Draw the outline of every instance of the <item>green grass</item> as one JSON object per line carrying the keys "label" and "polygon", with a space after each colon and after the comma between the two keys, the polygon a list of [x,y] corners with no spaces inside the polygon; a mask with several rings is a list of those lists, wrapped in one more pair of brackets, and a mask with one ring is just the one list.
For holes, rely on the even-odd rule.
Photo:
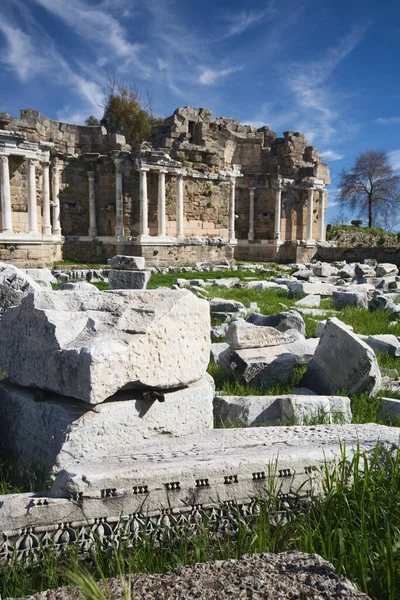
{"label": "green grass", "polygon": [[[86,598],[100,599],[99,590],[94,587],[93,579],[103,581],[103,595],[108,598],[106,577],[127,573],[162,573],[195,562],[236,559],[248,553],[279,552],[294,550],[320,555],[333,564],[339,574],[347,577],[374,600],[397,600],[400,596],[400,460],[399,451],[393,454],[378,445],[374,452],[366,454],[359,451],[351,458],[347,458],[345,447],[335,469],[326,466],[323,476],[323,496],[310,496],[305,505],[289,507],[282,505],[273,464],[268,478],[269,500],[260,501],[260,511],[246,522],[237,508],[231,521],[236,534],[216,530],[211,522],[200,525],[195,529],[170,527],[157,541],[154,535],[128,545],[123,542],[117,547],[95,544],[91,559],[84,567],[74,547],[62,558],[49,548],[38,563],[31,565],[14,562],[3,572],[0,581],[0,592],[3,597],[12,596],[21,597],[43,590],[73,583],[78,584],[84,589]],[[286,518],[281,517],[286,510]]]}

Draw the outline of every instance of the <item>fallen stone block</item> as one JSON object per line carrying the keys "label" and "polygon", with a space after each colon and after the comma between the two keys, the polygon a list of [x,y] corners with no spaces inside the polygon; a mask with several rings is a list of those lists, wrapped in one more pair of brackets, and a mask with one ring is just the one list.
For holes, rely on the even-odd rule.
{"label": "fallen stone block", "polygon": [[88,460],[99,460],[103,457],[116,454],[127,455],[136,448],[148,445],[161,436],[175,437],[197,433],[213,427],[213,411],[214,381],[206,374],[201,380],[182,388],[161,393],[154,390],[137,391],[127,390],[119,392],[109,399],[93,408],[86,403],[70,398],[62,397],[52,392],[43,393],[39,396],[34,390],[13,385],[7,380],[0,382],[0,461],[8,461],[38,470],[43,469],[48,473],[57,471],[75,463]]}
{"label": "fallen stone block", "polygon": [[50,390],[94,404],[101,402],[122,388],[136,388],[151,387],[165,389],[187,385],[201,379],[208,365],[210,353],[210,319],[208,303],[186,290],[124,291],[95,293],[83,292],[42,292],[26,296],[20,305],[6,312],[0,323],[1,337],[9,342],[0,346],[0,364],[6,371],[11,381],[16,384]]}
{"label": "fallen stone block", "polygon": [[259,388],[266,388],[279,383],[286,384],[292,377],[296,360],[295,356],[280,346],[272,346],[272,347],[244,349],[236,350],[230,347],[219,355],[219,364],[229,376],[244,385],[250,385]]}
{"label": "fallen stone block", "polygon": [[381,409],[379,415],[379,419],[386,420],[392,423],[396,423],[396,424],[400,422],[400,400],[395,398],[381,397],[380,399],[381,405]]}
{"label": "fallen stone block", "polygon": [[299,365],[308,364],[314,355],[319,342],[318,338],[311,338],[307,339],[302,336],[300,338],[292,343],[288,343],[282,344],[291,354],[295,356],[296,364]]}
{"label": "fallen stone block", "polygon": [[[321,337],[325,328],[327,321],[327,319],[320,321],[317,326],[314,336],[314,337],[319,338]],[[346,327],[349,331],[353,331],[353,327],[350,325],[344,323],[335,317],[330,318],[330,320],[336,323],[337,322]]]}
{"label": "fallen stone block", "polygon": [[295,302],[295,305],[301,307],[306,307],[313,308],[318,307],[320,306],[321,298],[319,295],[315,295],[311,294]]}
{"label": "fallen stone block", "polygon": [[301,335],[305,336],[305,323],[303,318],[296,310],[289,310],[289,311],[267,316],[253,313],[247,318],[247,321],[257,326],[272,327],[284,333],[285,332],[291,329],[297,330]]}
{"label": "fallen stone block", "polygon": [[213,359],[216,364],[219,364],[219,358],[220,354],[229,348],[229,345],[226,343],[212,343],[211,346],[211,354]]}
{"label": "fallen stone block", "polygon": [[26,295],[32,292],[36,293],[42,290],[41,286],[22,270],[12,265],[4,263],[0,263],[0,314],[13,306],[17,306]]}
{"label": "fallen stone block", "polygon": [[145,257],[140,257],[121,255],[117,255],[107,260],[108,265],[113,269],[132,270],[145,270]]}
{"label": "fallen stone block", "polygon": [[292,273],[292,277],[297,279],[301,281],[308,281],[311,276],[313,275],[313,271],[310,269],[301,269]]}
{"label": "fallen stone block", "polygon": [[368,309],[368,297],[367,292],[363,291],[334,291],[332,295],[332,302],[335,309],[339,310],[348,306],[353,306]]}
{"label": "fallen stone block", "polygon": [[378,335],[369,336],[366,341],[369,346],[373,349],[375,353],[389,354],[391,356],[396,357],[400,356],[400,343],[396,336],[389,334],[384,334]]}
{"label": "fallen stone block", "polygon": [[349,331],[347,327],[338,320],[328,319],[316,351],[300,384],[324,395],[334,395],[345,392],[349,395],[366,392],[371,396],[377,393],[381,387],[381,377],[376,357],[372,349],[355,334]]}
{"label": "fallen stone block", "polygon": [[56,291],[64,291],[85,292],[90,292],[99,293],[98,288],[94,285],[90,283],[83,281],[78,282],[67,282],[63,283],[58,287]]}
{"label": "fallen stone block", "polygon": [[329,283],[324,283],[302,282],[299,281],[290,283],[288,287],[289,297],[298,297],[304,295],[304,294],[309,295],[319,295],[323,297],[330,297],[335,289],[334,285]]}
{"label": "fallen stone block", "polygon": [[226,333],[225,341],[234,349],[256,348],[289,344],[299,339],[300,335],[297,330],[289,330],[283,333],[273,327],[266,327],[255,325],[242,319],[238,319],[231,322]]}
{"label": "fallen stone block", "polygon": [[377,278],[378,277],[386,277],[391,275],[396,276],[398,275],[398,269],[397,265],[389,263],[381,263],[376,266],[375,270]]}
{"label": "fallen stone block", "polygon": [[279,290],[287,292],[287,286],[270,281],[252,281],[247,283],[246,282],[245,287],[258,290],[263,291],[271,289]]}
{"label": "fallen stone block", "polygon": [[52,284],[57,283],[57,280],[49,269],[45,268],[28,268],[23,270],[29,277],[43,289],[52,290]]}
{"label": "fallen stone block", "polygon": [[313,274],[317,277],[329,277],[337,274],[338,273],[338,269],[330,264],[328,263],[321,263],[323,264],[313,266],[312,271],[313,269]]}
{"label": "fallen stone block", "polygon": [[151,276],[151,270],[138,270],[112,269],[109,273],[108,281],[110,290],[127,289],[146,289],[146,288]]}
{"label": "fallen stone block", "polygon": [[235,300],[226,300],[219,298],[213,298],[209,300],[210,310],[211,314],[227,313],[228,315],[229,313],[233,314],[237,313],[244,309],[244,305],[240,302]]}
{"label": "fallen stone block", "polygon": [[297,395],[286,395],[282,396],[215,396],[214,401],[214,419],[217,427],[229,427],[272,426],[290,424],[302,425],[319,422],[326,423],[351,423],[352,416],[350,406],[350,399],[342,396],[323,396],[311,395],[307,396]]}
{"label": "fallen stone block", "polygon": [[355,267],[355,276],[358,278],[374,278],[376,277],[376,273],[374,267],[373,267],[368,264],[356,264]]}
{"label": "fallen stone block", "polygon": [[346,265],[338,271],[338,276],[342,278],[343,279],[353,279],[355,276],[355,270],[354,265]]}

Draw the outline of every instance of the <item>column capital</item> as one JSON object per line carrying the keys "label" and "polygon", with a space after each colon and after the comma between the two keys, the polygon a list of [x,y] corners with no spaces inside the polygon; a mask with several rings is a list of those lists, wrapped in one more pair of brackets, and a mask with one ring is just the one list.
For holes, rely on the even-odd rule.
{"label": "column capital", "polygon": [[118,158],[113,160],[115,161],[114,162],[117,175],[118,174],[123,174],[124,170],[124,159]]}
{"label": "column capital", "polygon": [[0,155],[0,162],[3,164],[8,164],[8,155]]}
{"label": "column capital", "polygon": [[94,180],[95,175],[95,171],[87,171],[87,173],[88,179],[93,180]]}
{"label": "column capital", "polygon": [[139,167],[139,172],[142,173],[147,173],[150,169],[147,167]]}
{"label": "column capital", "polygon": [[52,164],[52,171],[53,173],[58,172],[59,168],[59,159],[57,158],[55,158],[53,163]]}
{"label": "column capital", "polygon": [[42,166],[48,168],[49,168],[50,164],[49,160],[44,160],[42,161],[41,162]]}
{"label": "column capital", "polygon": [[283,188],[283,182],[281,177],[278,177],[277,180],[277,189],[278,189],[282,190]]}
{"label": "column capital", "polygon": [[26,160],[29,167],[36,167],[38,164],[38,159],[32,158],[27,158]]}
{"label": "column capital", "polygon": [[166,169],[159,169],[158,172],[160,174],[167,174],[169,171]]}

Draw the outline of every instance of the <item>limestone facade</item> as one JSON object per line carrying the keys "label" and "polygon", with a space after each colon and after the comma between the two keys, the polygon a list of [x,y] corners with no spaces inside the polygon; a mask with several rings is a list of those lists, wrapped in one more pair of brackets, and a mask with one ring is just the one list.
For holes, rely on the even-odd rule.
{"label": "limestone facade", "polygon": [[[61,248],[66,259],[101,261],[116,254],[145,255],[148,264],[186,264],[200,260],[217,260],[236,257],[250,259],[294,259],[297,253],[315,249],[317,242],[325,240],[325,217],[329,171],[314,148],[298,132],[286,132],[281,139],[267,127],[257,129],[233,119],[213,118],[209,109],[180,108],[153,132],[152,140],[134,153],[120,134],[108,134],[103,127],[76,126],[50,120],[34,110],[22,110],[19,119],[0,114],[1,208],[0,252],[15,263],[28,265],[40,261],[41,251],[45,263],[61,258]],[[30,247],[36,247],[36,260],[30,260],[28,256]]]}

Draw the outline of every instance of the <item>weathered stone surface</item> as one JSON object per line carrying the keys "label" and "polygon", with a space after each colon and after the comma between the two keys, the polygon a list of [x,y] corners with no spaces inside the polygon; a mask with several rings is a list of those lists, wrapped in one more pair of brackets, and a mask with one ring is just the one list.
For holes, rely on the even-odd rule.
{"label": "weathered stone surface", "polygon": [[0,313],[5,311],[10,307],[18,305],[26,294],[33,292],[40,292],[42,288],[39,284],[35,282],[32,278],[23,271],[13,265],[9,265],[5,263],[0,263]]}
{"label": "weathered stone surface", "polygon": [[260,388],[268,387],[277,383],[287,383],[293,375],[294,366],[296,361],[295,356],[280,346],[274,346],[270,347],[235,350],[230,347],[219,356],[219,363],[228,375],[245,385],[250,385]]}
{"label": "weathered stone surface", "polygon": [[209,302],[211,314],[224,313],[236,313],[243,309],[244,309],[244,304],[240,302],[235,300],[227,300],[219,298],[212,298]]}
{"label": "weathered stone surface", "polygon": [[0,363],[13,383],[47,389],[94,404],[101,402],[123,387],[137,387],[174,388],[198,381],[206,370],[210,353],[210,320],[208,303],[185,290],[156,290],[152,291],[125,291],[96,293],[66,292],[43,292],[25,297],[20,306],[7,311],[0,323],[1,336],[9,342],[0,346]]}
{"label": "weathered stone surface", "polygon": [[295,356],[296,360],[296,364],[308,364],[314,355],[319,342],[318,338],[311,338],[307,339],[302,336],[297,340],[290,344],[284,343],[283,345],[289,352]]}
{"label": "weathered stone surface", "polygon": [[281,290],[287,292],[287,286],[270,281],[254,281],[250,282],[246,282],[245,287],[262,291],[272,289]]}
{"label": "weathered stone surface", "polygon": [[57,289],[57,291],[64,291],[85,292],[90,292],[99,293],[98,288],[94,285],[84,281],[79,282],[66,282],[61,284]]}
{"label": "weathered stone surface", "polygon": [[294,297],[298,297],[304,294],[319,295],[323,297],[327,297],[331,296],[335,288],[333,284],[322,282],[323,283],[306,282],[302,282],[301,281],[289,283],[288,289],[289,296]]}
{"label": "weathered stone surface", "polygon": [[212,343],[211,346],[211,354],[213,359],[216,364],[219,364],[219,358],[220,354],[229,348],[229,345],[226,343]]}
{"label": "weathered stone surface", "polygon": [[301,307],[307,307],[312,308],[319,307],[320,305],[321,299],[320,295],[315,295],[311,294],[295,302],[295,305]]}
{"label": "weathered stone surface", "polygon": [[272,327],[282,332],[286,332],[290,329],[295,329],[304,336],[305,334],[305,322],[301,315],[296,310],[289,310],[289,311],[267,316],[252,313],[247,319],[247,321],[257,326]]}
{"label": "weathered stone surface", "polygon": [[390,423],[397,424],[400,422],[400,400],[394,398],[382,397],[380,398],[381,406],[381,410],[379,414],[380,419],[388,420]]}
{"label": "weathered stone surface", "polygon": [[36,269],[34,268],[24,269],[24,272],[43,289],[47,289],[51,290],[52,288],[51,283],[57,283],[57,280],[49,269],[45,268]]}
{"label": "weathered stone surface", "polygon": [[355,267],[355,276],[358,278],[367,278],[372,277],[373,279],[376,275],[375,269],[371,266],[368,264],[356,264]]}
{"label": "weathered stone surface", "polygon": [[225,339],[226,343],[234,349],[256,348],[289,344],[299,339],[300,335],[297,330],[294,330],[283,333],[273,327],[266,327],[255,325],[242,319],[238,319],[231,322],[228,328]]}
{"label": "weathered stone surface", "polygon": [[136,270],[112,269],[109,273],[108,281],[110,289],[114,290],[121,289],[146,289],[146,288],[151,276],[151,270]]}
{"label": "weathered stone surface", "polygon": [[112,269],[138,270],[142,270],[145,269],[145,257],[140,257],[121,255],[117,255],[107,260],[107,262]]}
{"label": "weathered stone surface", "polygon": [[16,386],[7,381],[0,382],[0,459],[53,472],[79,461],[100,460],[104,456],[129,453],[134,448],[149,444],[161,436],[175,437],[199,432],[213,427],[213,408],[214,384],[211,376],[205,375],[200,381],[179,389],[167,391],[162,395],[146,391],[136,391],[128,390],[116,393],[109,401],[97,405],[94,409],[78,400],[63,397],[48,391],[39,401],[33,390]]}
{"label": "weathered stone surface", "polygon": [[384,277],[392,275],[395,276],[398,274],[398,268],[395,264],[387,263],[381,263],[376,266],[375,272],[376,270],[376,276],[379,277]]}
{"label": "weathered stone surface", "polygon": [[388,354],[394,357],[400,356],[400,343],[396,336],[389,334],[384,334],[378,335],[369,336],[367,340],[367,344],[373,349],[375,353],[381,353]]}
{"label": "weathered stone surface", "polygon": [[[319,321],[318,325],[317,325],[314,337],[319,338],[321,337],[325,328],[328,319],[324,319],[326,320]],[[344,323],[335,317],[330,318],[330,320],[336,323],[339,323],[350,331],[353,331],[353,327],[350,325]]]}
{"label": "weathered stone surface", "polygon": [[328,263],[323,263],[319,265],[315,265],[313,268],[313,272],[315,276],[320,277],[329,277],[338,273],[338,269],[330,264]]}
{"label": "weathered stone surface", "polygon": [[370,396],[378,392],[381,386],[381,376],[375,355],[371,348],[355,334],[351,332],[339,321],[328,319],[316,351],[302,380],[301,384],[321,394],[332,395],[345,391],[350,395],[362,392],[369,392]]}
{"label": "weathered stone surface", "polygon": [[337,274],[343,279],[353,279],[355,276],[355,270],[354,265],[347,265],[340,269],[341,270]]}
{"label": "weathered stone surface", "polygon": [[313,395],[309,396],[295,395],[282,395],[280,396],[215,396],[214,401],[214,414],[216,425],[220,427],[239,427],[285,425],[283,424],[298,425],[307,424],[318,419],[328,423],[340,422],[351,423],[352,416],[350,406],[350,399],[342,396],[323,396]]}
{"label": "weathered stone surface", "polygon": [[339,310],[347,306],[354,306],[364,308],[368,308],[368,297],[367,292],[363,291],[334,291],[332,295],[332,302],[335,309]]}

